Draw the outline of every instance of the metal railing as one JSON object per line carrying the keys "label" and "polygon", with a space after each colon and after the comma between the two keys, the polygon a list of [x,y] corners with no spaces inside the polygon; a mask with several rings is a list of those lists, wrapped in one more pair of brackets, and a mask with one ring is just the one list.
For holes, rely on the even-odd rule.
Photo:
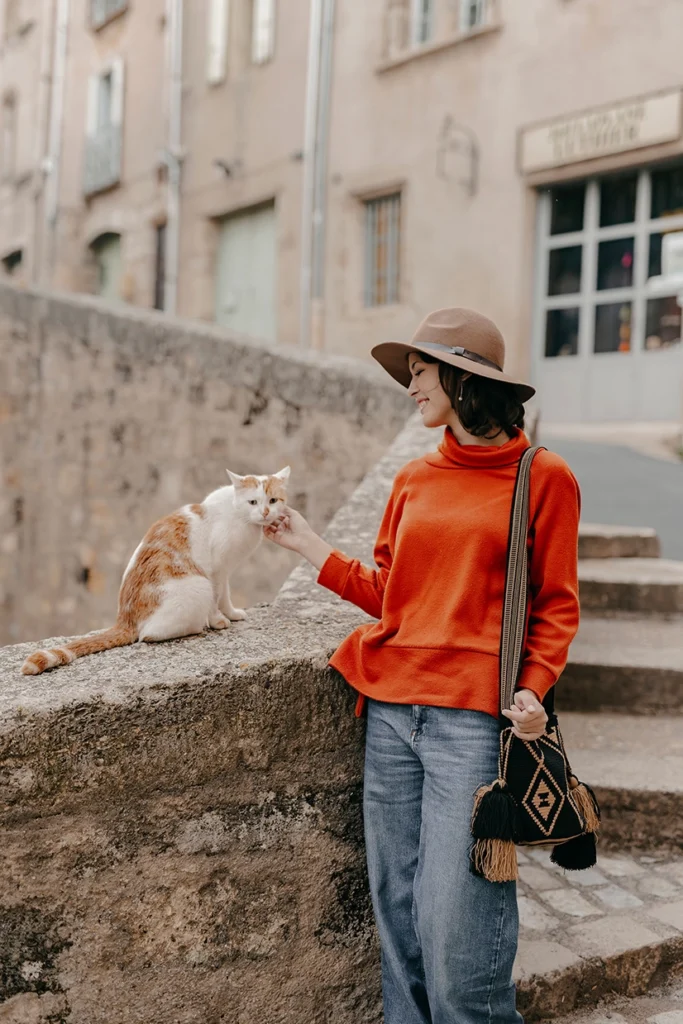
{"label": "metal railing", "polygon": [[86,142],[84,178],[84,192],[86,196],[117,184],[120,179],[121,169],[121,147],[122,133],[120,125],[110,125],[96,135],[89,137]]}

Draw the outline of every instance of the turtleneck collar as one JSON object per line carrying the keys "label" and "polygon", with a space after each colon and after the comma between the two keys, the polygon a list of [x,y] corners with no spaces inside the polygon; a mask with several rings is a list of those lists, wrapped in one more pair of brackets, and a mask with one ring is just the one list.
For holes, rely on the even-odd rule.
{"label": "turtleneck collar", "polygon": [[443,468],[467,468],[490,469],[516,464],[524,451],[531,444],[522,430],[514,428],[510,439],[502,445],[479,445],[475,444],[461,445],[456,438],[450,427],[446,427],[443,439],[436,452],[427,456],[426,461],[431,465]]}

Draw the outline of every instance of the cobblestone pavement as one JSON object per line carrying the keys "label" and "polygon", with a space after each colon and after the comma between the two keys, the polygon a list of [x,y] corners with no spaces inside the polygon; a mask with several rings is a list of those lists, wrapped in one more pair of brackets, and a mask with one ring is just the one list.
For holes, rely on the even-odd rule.
{"label": "cobblestone pavement", "polygon": [[679,980],[665,987],[656,989],[646,995],[631,999],[620,997],[605,1003],[594,1009],[576,1012],[557,1019],[557,1024],[683,1024],[683,986]]}
{"label": "cobblestone pavement", "polygon": [[[515,974],[518,981],[579,965],[584,960],[615,957],[634,949],[655,945],[683,934],[683,857],[655,853],[646,855],[599,854],[597,867],[581,872],[565,872],[549,862],[549,852],[541,850],[520,850],[519,908],[520,912],[520,942]],[[683,995],[678,1018],[655,1024],[683,1024]]]}

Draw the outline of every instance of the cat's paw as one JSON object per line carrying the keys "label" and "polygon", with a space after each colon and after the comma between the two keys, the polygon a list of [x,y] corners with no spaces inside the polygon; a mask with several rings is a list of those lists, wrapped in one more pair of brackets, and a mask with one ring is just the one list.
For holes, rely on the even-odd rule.
{"label": "cat's paw", "polygon": [[232,608],[228,614],[228,618],[232,621],[239,621],[243,620],[247,618],[247,614],[246,610],[239,608]]}
{"label": "cat's paw", "polygon": [[210,628],[218,630],[229,628],[230,622],[228,618],[220,613],[211,618],[209,624]]}

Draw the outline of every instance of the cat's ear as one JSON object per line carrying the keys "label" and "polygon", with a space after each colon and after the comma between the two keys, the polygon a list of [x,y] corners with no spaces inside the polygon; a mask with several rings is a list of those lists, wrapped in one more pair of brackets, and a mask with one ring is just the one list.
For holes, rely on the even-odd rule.
{"label": "cat's ear", "polygon": [[282,470],[272,475],[276,478],[282,481],[287,481],[290,475],[290,466],[286,466]]}
{"label": "cat's ear", "polygon": [[239,475],[232,472],[226,468],[226,472],[232,484],[236,489],[241,486],[245,478]]}

